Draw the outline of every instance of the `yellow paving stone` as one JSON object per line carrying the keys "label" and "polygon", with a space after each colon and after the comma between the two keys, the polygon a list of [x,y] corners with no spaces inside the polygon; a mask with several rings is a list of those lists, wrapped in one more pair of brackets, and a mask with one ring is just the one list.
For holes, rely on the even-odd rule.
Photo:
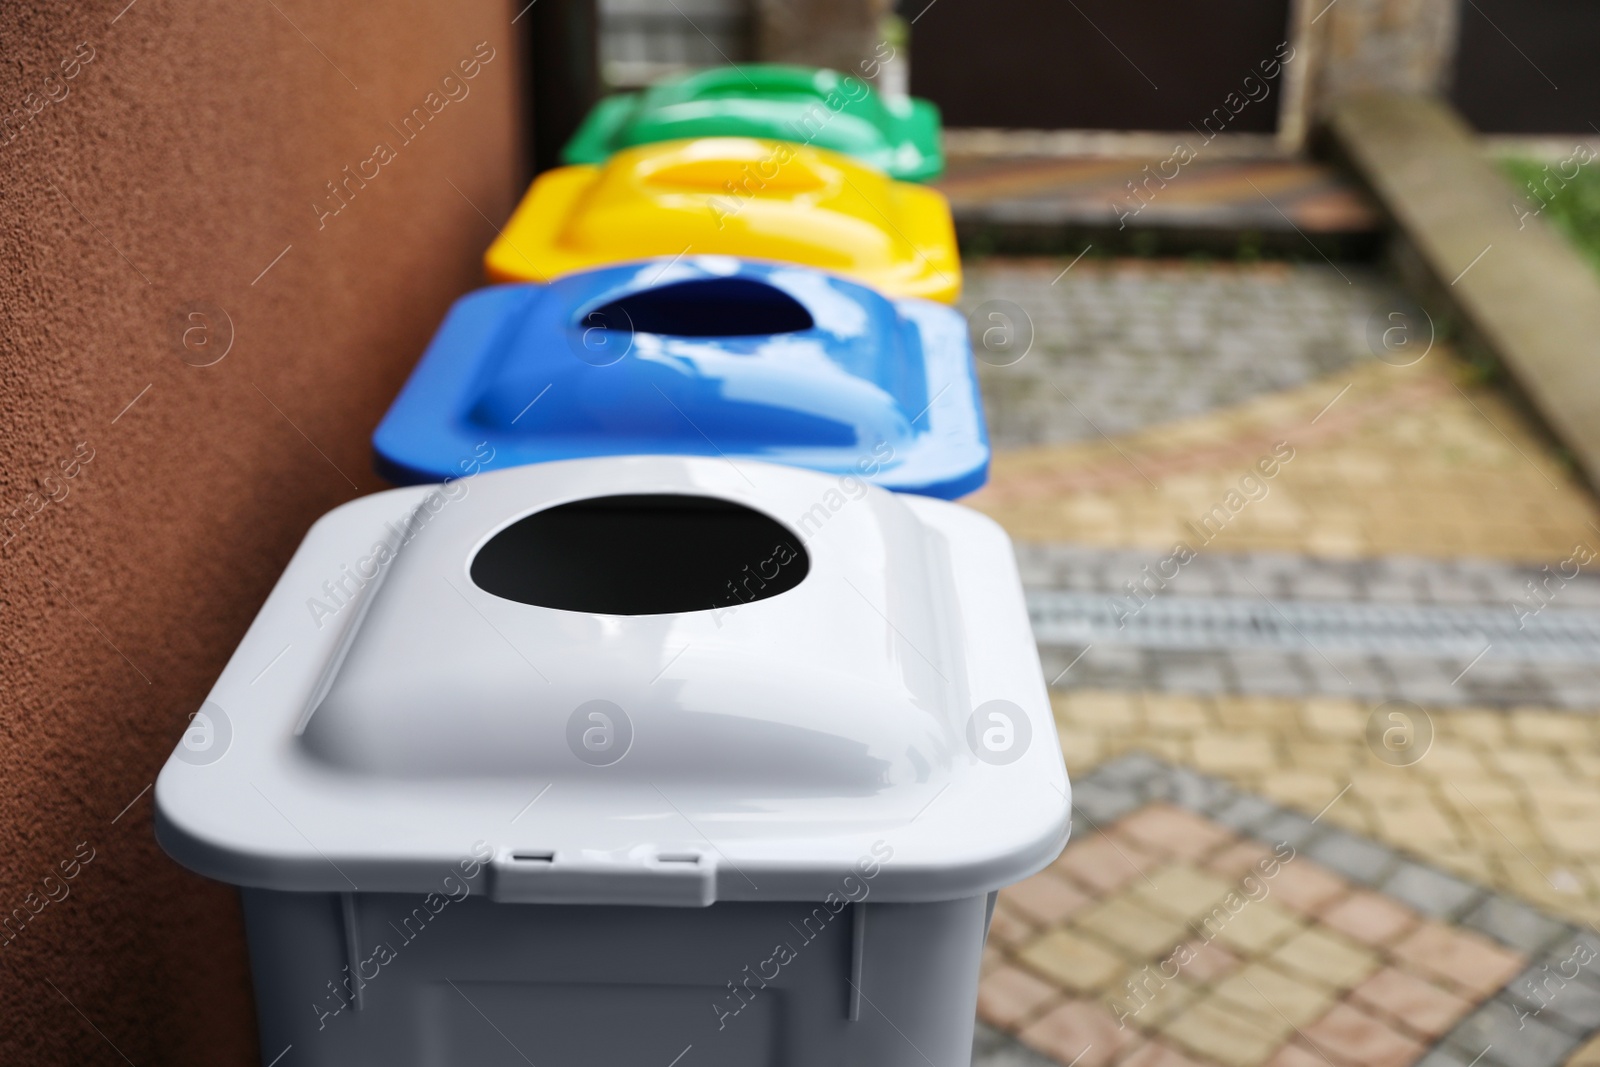
{"label": "yellow paving stone", "polygon": [[1364,766],[1369,755],[1364,746],[1358,750],[1349,745],[1329,743],[1317,743],[1303,739],[1296,739],[1293,743],[1285,745],[1286,761],[1288,765],[1311,771],[1322,771],[1349,776],[1355,768]]}
{"label": "yellow paving stone", "polygon": [[1273,769],[1278,761],[1270,738],[1258,735],[1230,734],[1226,735],[1198,737],[1193,742],[1193,758],[1200,769],[1217,773],[1238,772],[1265,772]]}
{"label": "yellow paving stone", "polygon": [[1213,988],[1217,996],[1251,1015],[1268,1028],[1284,1020],[1294,1026],[1305,1026],[1322,1015],[1334,1000],[1335,994],[1323,986],[1309,983],[1286,972],[1257,961],[1226,977]]}
{"label": "yellow paving stone", "polygon": [[[1423,758],[1426,768],[1422,772],[1433,776],[1444,775],[1457,779],[1466,776],[1482,775],[1487,766],[1480,752],[1470,745],[1436,739]],[[1409,768],[1396,768],[1396,770],[1404,770]]]}
{"label": "yellow paving stone", "polygon": [[1320,928],[1309,928],[1299,932],[1272,952],[1271,958],[1279,967],[1311,981],[1337,989],[1349,989],[1379,967],[1379,960],[1373,953],[1342,936]]}
{"label": "yellow paving stone", "polygon": [[1187,734],[1210,728],[1215,725],[1204,703],[1196,697],[1184,695],[1151,693],[1145,695],[1143,700],[1146,724],[1153,731],[1167,731]]}
{"label": "yellow paving stone", "polygon": [[1381,764],[1374,766],[1367,764],[1350,772],[1348,779],[1351,786],[1351,795],[1375,803],[1399,800],[1411,800],[1427,792],[1426,787],[1419,789],[1418,776],[1423,773],[1415,767],[1397,767]]}
{"label": "yellow paving stone", "polygon": [[1140,880],[1130,884],[1128,891],[1148,907],[1172,916],[1183,922],[1205,916],[1234,889],[1229,882],[1185,864],[1173,864],[1151,874],[1148,881]]}
{"label": "yellow paving stone", "polygon": [[1374,810],[1380,833],[1386,840],[1411,842],[1414,848],[1428,848],[1434,846],[1450,848],[1463,842],[1455,824],[1442,813],[1437,806],[1425,799],[1407,803],[1391,803],[1375,805]]}
{"label": "yellow paving stone", "polygon": [[1282,1028],[1268,1028],[1257,1023],[1253,1017],[1241,1013],[1228,1002],[1212,996],[1200,1000],[1181,1011],[1169,1022],[1159,1028],[1160,1033],[1193,1052],[1232,1067],[1256,1067],[1264,1062],[1284,1039]]}
{"label": "yellow paving stone", "polygon": [[1132,694],[1118,694],[1099,692],[1075,692],[1059,699],[1059,706],[1069,722],[1103,732],[1116,732],[1137,730],[1142,726],[1136,701]]}
{"label": "yellow paving stone", "polygon": [[1562,750],[1573,745],[1588,745],[1593,738],[1586,725],[1569,714],[1562,714],[1528,708],[1513,708],[1509,715],[1512,735],[1515,739]]}
{"label": "yellow paving stone", "polygon": [[1460,823],[1469,842],[1476,842],[1479,846],[1500,850],[1508,846],[1513,850],[1540,849],[1545,841],[1533,823],[1517,811],[1489,812],[1478,808],[1468,811],[1459,811]]}
{"label": "yellow paving stone", "polygon": [[1547,843],[1572,855],[1586,858],[1600,858],[1600,826],[1593,818],[1579,819],[1566,818],[1554,819],[1541,818],[1535,820],[1538,836]]}
{"label": "yellow paving stone", "polygon": [[1507,716],[1501,711],[1484,709],[1454,708],[1446,715],[1441,715],[1435,722],[1435,729],[1439,736],[1465,738],[1490,746],[1498,746],[1507,740],[1508,733]]}
{"label": "yellow paving stone", "polygon": [[1058,727],[1062,752],[1070,774],[1084,773],[1104,759],[1104,740],[1092,731],[1070,726]]}
{"label": "yellow paving stone", "polygon": [[1494,883],[1494,866],[1489,858],[1480,851],[1439,849],[1429,851],[1426,858],[1450,872],[1481,883]]}
{"label": "yellow paving stone", "polygon": [[1259,954],[1288,939],[1303,928],[1297,916],[1268,899],[1253,901],[1244,898],[1244,906],[1225,907],[1197,920],[1194,926],[1203,938],[1215,941],[1237,952]]}
{"label": "yellow paving stone", "polygon": [[1315,698],[1304,701],[1299,714],[1311,734],[1324,738],[1360,741],[1364,737],[1370,710],[1357,701],[1332,698]]}
{"label": "yellow paving stone", "polygon": [[1506,774],[1523,781],[1560,781],[1567,778],[1568,772],[1558,756],[1547,751],[1507,746],[1500,746],[1489,751],[1488,758],[1493,765]]}
{"label": "yellow paving stone", "polygon": [[1166,736],[1158,734],[1151,734],[1140,739],[1140,747],[1161,757],[1169,762],[1180,763],[1187,763],[1191,761],[1192,742],[1190,738],[1179,736]]}
{"label": "yellow paving stone", "polygon": [[1552,783],[1536,781],[1527,783],[1526,792],[1535,815],[1555,817],[1592,815],[1600,811],[1600,788],[1592,783],[1578,784]]}
{"label": "yellow paving stone", "polygon": [[1283,498],[1268,498],[1246,518],[1251,527],[1260,527],[1266,535],[1263,540],[1269,542],[1293,535],[1300,531],[1308,520],[1307,508]]}
{"label": "yellow paving stone", "polygon": [[1336,528],[1323,523],[1302,539],[1307,550],[1316,555],[1338,558],[1360,557],[1369,554],[1369,543],[1358,528]]}
{"label": "yellow paving stone", "polygon": [[1073,918],[1073,925],[1077,930],[1089,932],[1122,952],[1130,962],[1147,960],[1167,952],[1188,936],[1188,931],[1182,920],[1149,908],[1143,901],[1137,900],[1128,892],[1124,892],[1077,913]]}
{"label": "yellow paving stone", "polygon": [[1437,789],[1437,795],[1441,802],[1459,812],[1478,812],[1490,815],[1502,811],[1523,812],[1525,804],[1523,792],[1504,781],[1483,778],[1475,780],[1450,781],[1444,788]]}
{"label": "yellow paving stone", "polygon": [[1244,703],[1242,700],[1229,699],[1220,702],[1215,706],[1214,714],[1220,726],[1226,730],[1247,729],[1272,726],[1271,720],[1279,715],[1272,710]]}
{"label": "yellow paving stone", "polygon": [[1109,949],[1074,932],[1064,929],[1053,929],[1024,947],[1016,956],[1042,976],[1073,993],[1084,994],[1100,991],[1124,970],[1123,960]]}
{"label": "yellow paving stone", "polygon": [[1193,984],[1181,979],[1165,980],[1153,965],[1132,972],[1105,994],[1108,1009],[1114,1017],[1125,1020],[1126,1024],[1148,1031],[1159,1027],[1196,999],[1200,992]]}
{"label": "yellow paving stone", "polygon": [[1299,770],[1270,772],[1260,779],[1261,791],[1270,798],[1292,806],[1316,808],[1327,803],[1341,791],[1346,783],[1341,776],[1330,774],[1319,774]]}

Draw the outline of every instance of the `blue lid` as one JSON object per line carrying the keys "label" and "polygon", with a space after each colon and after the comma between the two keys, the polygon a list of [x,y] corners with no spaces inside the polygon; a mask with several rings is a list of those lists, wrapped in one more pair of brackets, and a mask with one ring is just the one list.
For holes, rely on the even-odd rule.
{"label": "blue lid", "polygon": [[709,256],[626,264],[567,276],[545,285],[519,284],[482,289],[458,300],[374,435],[376,467],[400,485],[433,482],[486,469],[602,455],[671,454],[747,457],[862,478],[889,489],[952,499],[979,488],[987,478],[989,448],[965,321],[949,307],[916,299],[890,300],[863,286],[806,268]]}

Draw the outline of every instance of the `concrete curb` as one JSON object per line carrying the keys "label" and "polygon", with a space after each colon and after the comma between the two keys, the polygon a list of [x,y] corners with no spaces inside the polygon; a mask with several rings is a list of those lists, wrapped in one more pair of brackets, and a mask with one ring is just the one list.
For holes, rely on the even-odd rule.
{"label": "concrete curb", "polygon": [[1600,486],[1600,278],[1567,241],[1538,217],[1518,218],[1522,199],[1482,153],[1475,135],[1445,103],[1430,97],[1395,94],[1363,94],[1339,103],[1331,116],[1330,130],[1345,156],[1367,182],[1426,271],[1432,296],[1448,300],[1469,332],[1503,363],[1532,407],[1572,454],[1591,486]]}

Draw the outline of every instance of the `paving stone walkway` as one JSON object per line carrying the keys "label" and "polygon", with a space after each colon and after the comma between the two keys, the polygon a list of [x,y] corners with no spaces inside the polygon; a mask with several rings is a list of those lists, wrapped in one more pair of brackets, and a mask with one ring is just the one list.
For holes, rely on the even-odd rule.
{"label": "paving stone walkway", "polygon": [[[1321,292],[1329,275],[1278,265],[1218,268],[1226,281],[1212,283],[1193,267],[1082,262],[1051,284],[1071,260],[968,267],[969,298],[1009,299],[1037,322],[1097,302],[1108,325],[1065,363],[1046,352],[1057,327],[1040,332],[1036,351],[1007,366],[980,364],[995,455],[989,485],[967,500],[1025,541],[1171,550],[1179,542],[1217,551],[1277,550],[1350,560],[1386,555],[1472,557],[1557,564],[1582,540],[1600,538],[1600,509],[1550,444],[1498,390],[1486,387],[1414,315],[1405,331],[1369,345],[1363,340],[1361,287],[1374,294],[1379,325],[1409,314],[1405,298],[1375,275],[1351,275],[1347,310],[1287,315],[1273,329],[1240,327],[1238,362],[1173,359],[1173,378],[1149,377],[1138,352],[1145,332],[1165,337],[1181,331],[1174,286],[1212,287],[1214,331],[1224,333],[1242,279],[1305,278],[1307,291]],[[990,319],[974,314],[979,344]]]}
{"label": "paving stone walkway", "polygon": [[[1035,348],[1007,367],[1003,350],[981,369],[997,448],[991,485],[968,500],[1011,531],[1030,595],[1076,805],[1073,843],[1052,867],[1000,896],[986,958],[975,1052],[981,1067],[1404,1067],[1597,1067],[1600,1054],[1600,669],[1585,645],[1554,652],[1499,624],[1537,606],[1529,631],[1592,618],[1600,611],[1600,508],[1521,410],[1463,366],[1444,343],[1398,352],[1370,340],[1371,316],[1407,306],[1380,276],[1319,268],[1098,264],[1089,260],[973,265],[968,304],[1010,299],[1035,324]],[[1299,647],[1260,603],[1292,619],[1348,618],[1368,604],[1394,646],[1354,633],[1347,649]],[[1121,627],[1093,606],[1173,569],[1139,625]],[[1473,658],[1446,631],[1491,618],[1504,648]]]}
{"label": "paving stone walkway", "polygon": [[[980,1020],[1061,1064],[1369,1065],[1483,1063],[1506,1067],[1556,1067],[1600,1030],[1600,935],[1333,825],[1323,819],[1344,797],[1331,794],[1323,811],[1309,817],[1206,775],[1136,754],[1105,762],[1076,782],[1074,842],[1046,872],[1001,893],[992,924],[979,1003]],[[979,1038],[992,1063],[1019,1062],[1018,1053],[992,1031]]]}
{"label": "paving stone walkway", "polygon": [[973,321],[981,381],[995,445],[1007,448],[1100,439],[1191,416],[1324,377],[1355,362],[1372,360],[1367,326],[1392,311],[1410,312],[1406,299],[1367,268],[1270,264],[1246,267],[1085,260],[1078,262],[992,259],[968,271],[960,307]]}

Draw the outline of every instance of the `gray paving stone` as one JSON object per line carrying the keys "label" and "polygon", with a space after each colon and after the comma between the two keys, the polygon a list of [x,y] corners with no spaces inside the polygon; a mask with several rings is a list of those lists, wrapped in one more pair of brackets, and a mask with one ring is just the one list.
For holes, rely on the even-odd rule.
{"label": "gray paving stone", "polygon": [[1154,780],[1168,773],[1169,767],[1159,759],[1145,752],[1136,751],[1127,753],[1099,765],[1084,781],[1092,781],[1098,785],[1114,787],[1142,789]]}
{"label": "gray paving stone", "polygon": [[1280,694],[1297,695],[1315,691],[1315,676],[1299,662],[1301,658],[1262,650],[1253,649],[1231,652],[1230,656],[1235,674],[1249,691],[1269,691]]}
{"label": "gray paving stone", "polygon": [[1072,800],[1074,808],[1090,820],[1092,826],[1102,827],[1143,805],[1145,801],[1134,789],[1111,787],[1091,782],[1074,783],[1072,791]]}
{"label": "gray paving stone", "polygon": [[1078,681],[1091,669],[1087,664],[1083,646],[1047,646],[1039,648],[1042,671],[1046,682],[1052,686],[1060,689],[1081,688]]}
{"label": "gray paving stone", "polygon": [[1198,812],[1208,812],[1223,806],[1238,796],[1237,791],[1220,780],[1204,775],[1183,766],[1173,766],[1163,779],[1159,780],[1152,793],[1179,806]]}
{"label": "gray paving stone", "polygon": [[1390,876],[1381,883],[1383,891],[1409,904],[1424,914],[1438,918],[1455,919],[1485,897],[1486,891],[1479,887],[1438,869],[1408,860],[1401,860]]}
{"label": "gray paving stone", "polygon": [[1548,917],[1524,903],[1501,894],[1489,894],[1462,918],[1463,925],[1479,931],[1508,946],[1531,955],[1537,955],[1566,939],[1570,949],[1571,928],[1566,924]]}
{"label": "gray paving stone", "polygon": [[1555,942],[1541,958],[1540,963],[1549,963],[1566,973],[1578,970],[1577,980],[1600,988],[1600,937],[1594,931],[1580,928],[1571,928]]}
{"label": "gray paving stone", "polygon": [[[1019,363],[1004,367],[978,364],[992,439],[1001,447],[1092,439],[1189,416],[1304,383],[1371,356],[1364,333],[1368,317],[1399,299],[1391,284],[1373,270],[1347,264],[1340,268],[1354,285],[1323,265],[1219,272],[1156,269],[1135,272],[1079,270],[1057,279],[1059,267],[993,260],[967,265],[960,309],[969,314],[986,301],[1004,299],[1022,307],[1033,327],[1033,347]],[[1063,401],[1061,392],[1073,398],[1079,409]]]}
{"label": "gray paving stone", "polygon": [[1257,826],[1252,832],[1257,839],[1270,844],[1285,842],[1304,852],[1309,845],[1323,836],[1326,831],[1306,817],[1279,808],[1272,816]]}
{"label": "gray paving stone", "polygon": [[1238,686],[1238,675],[1228,662],[1226,652],[1188,652],[1163,650],[1154,657],[1159,664],[1154,676],[1159,679],[1159,687],[1164,690],[1183,692],[1224,692],[1236,690]]}
{"label": "gray paving stone", "polygon": [[[1270,832],[1262,828],[1282,811],[1273,803],[1253,794],[1241,794],[1209,813],[1214,820],[1238,832],[1250,834],[1263,838],[1270,838]],[[1283,837],[1270,839],[1275,843]]]}
{"label": "gray paving stone", "polygon": [[1476,1056],[1487,1046],[1490,1050],[1481,1062],[1506,1067],[1557,1067],[1578,1043],[1579,1038],[1533,1017],[1518,1017],[1522,1012],[1509,1001],[1498,998],[1487,1003],[1462,1022],[1447,1038],[1448,1045],[1458,1053]]}
{"label": "gray paving stone", "polygon": [[1395,866],[1397,858],[1392,850],[1371,840],[1354,835],[1342,830],[1330,828],[1308,843],[1303,850],[1309,857],[1360,884],[1377,887]]}
{"label": "gray paving stone", "polygon": [[1113,672],[1137,677],[1144,667],[1144,651],[1134,646],[1101,644],[1096,644],[1079,663],[1086,668],[1101,672]]}
{"label": "gray paving stone", "polygon": [[1507,993],[1520,1008],[1541,1021],[1580,1037],[1600,1028],[1600,988],[1565,976],[1554,966],[1541,964],[1532,966],[1509,985]]}

